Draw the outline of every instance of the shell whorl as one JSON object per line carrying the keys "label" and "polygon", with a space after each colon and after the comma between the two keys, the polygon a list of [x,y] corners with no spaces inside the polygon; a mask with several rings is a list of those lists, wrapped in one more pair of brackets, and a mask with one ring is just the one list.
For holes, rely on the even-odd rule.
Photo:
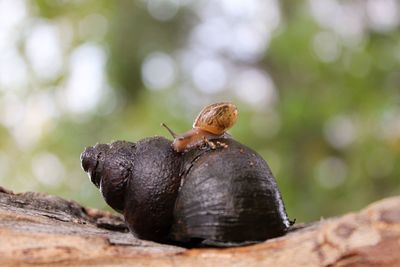
{"label": "shell whorl", "polygon": [[227,102],[222,102],[220,103],[216,103],[206,106],[199,114],[196,118],[193,124],[193,128],[199,128],[205,131],[209,132],[213,134],[220,135],[233,126],[237,119],[238,114],[237,107],[233,103]]}

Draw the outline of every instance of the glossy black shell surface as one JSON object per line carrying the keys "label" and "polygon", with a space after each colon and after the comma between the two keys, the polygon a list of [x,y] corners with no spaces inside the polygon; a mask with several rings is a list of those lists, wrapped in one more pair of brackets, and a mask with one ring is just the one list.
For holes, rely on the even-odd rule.
{"label": "glossy black shell surface", "polygon": [[132,170],[133,176],[127,183],[125,199],[125,208],[123,213],[128,226],[133,234],[139,238],[156,241],[165,241],[169,233],[171,227],[174,205],[177,196],[180,183],[179,169],[181,164],[180,155],[173,150],[171,146],[171,141],[160,137],[158,138],[150,138],[142,140],[136,143],[136,148],[135,155],[132,162],[133,168]]}
{"label": "glossy black shell surface", "polygon": [[179,155],[171,148],[171,141],[160,137],[146,138],[136,143],[119,141],[109,144],[99,144],[93,147],[87,147],[81,155],[81,163],[84,170],[88,173],[91,180],[100,190],[107,204],[124,215],[127,224],[131,232],[139,238],[156,241],[165,241],[169,233],[172,221],[173,210],[180,183],[179,171],[181,161]]}
{"label": "glossy black shell surface", "polygon": [[264,240],[282,235],[287,231],[290,224],[282,199],[275,180],[267,164],[257,153],[232,139],[213,139],[214,144],[223,143],[215,149],[204,148],[192,150],[186,153],[183,168],[183,181],[175,205],[173,227],[171,233],[172,239],[184,242],[196,241],[206,243],[238,243]]}
{"label": "glossy black shell surface", "polygon": [[121,141],[117,141],[110,144],[98,144],[93,147],[87,147],[81,155],[81,165],[85,172],[87,172],[92,182],[101,192],[103,197],[107,203],[109,205],[118,212],[123,212],[125,205],[125,192],[127,181],[131,179],[132,173],[132,159],[134,159],[136,143]]}
{"label": "glossy black shell surface", "polygon": [[85,149],[81,156],[82,167],[89,175],[92,181],[100,190],[107,203],[116,210],[122,213],[131,232],[139,238],[167,243],[178,243],[185,246],[220,245],[232,246],[264,240],[285,234],[290,224],[275,180],[267,164],[257,153],[227,136],[211,140],[212,144],[204,144],[184,153],[178,153],[174,151],[169,140],[162,137],[147,138],[135,143],[119,141],[109,144],[100,144]]}

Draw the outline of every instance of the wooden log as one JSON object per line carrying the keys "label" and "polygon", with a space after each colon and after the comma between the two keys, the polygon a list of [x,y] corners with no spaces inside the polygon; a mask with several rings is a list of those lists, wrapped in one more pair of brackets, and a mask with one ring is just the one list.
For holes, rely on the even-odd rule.
{"label": "wooden log", "polygon": [[204,248],[188,249],[135,239],[128,231],[122,217],[109,213],[83,207],[74,201],[68,201],[58,197],[37,193],[25,193],[17,194],[0,187],[0,266],[23,266],[34,265],[57,266],[170,266],[247,266],[329,266],[333,267],[356,266],[400,266],[400,197],[388,198],[370,205],[360,212],[347,214],[341,217],[322,220],[318,222],[298,227],[285,236],[254,245],[234,248]]}

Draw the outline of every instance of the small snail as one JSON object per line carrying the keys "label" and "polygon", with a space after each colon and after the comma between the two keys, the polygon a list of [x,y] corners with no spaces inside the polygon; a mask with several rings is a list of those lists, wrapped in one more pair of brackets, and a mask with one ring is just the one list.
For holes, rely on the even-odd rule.
{"label": "small snail", "polygon": [[227,130],[233,126],[237,119],[238,113],[236,106],[233,103],[225,102],[216,103],[206,106],[199,114],[196,118],[193,124],[193,128],[187,132],[181,135],[178,135],[174,132],[166,125],[163,122],[162,126],[166,128],[174,138],[173,144],[172,145],[176,152],[181,152],[186,151],[204,141],[215,139],[223,136],[228,137],[225,133]]}
{"label": "small snail", "polygon": [[[213,149],[202,149],[193,147],[184,153],[179,153],[171,145],[171,141],[161,137],[146,138],[135,143],[120,140],[110,144],[99,144],[85,149],[81,156],[81,163],[84,171],[88,173],[91,180],[100,190],[106,202],[113,208],[124,215],[125,220],[132,234],[139,238],[158,242],[179,244],[190,247],[197,246],[235,246],[258,242],[285,234],[293,223],[288,218],[276,181],[267,164],[258,153],[231,138],[227,139],[221,131],[219,136],[213,136],[213,142],[223,142],[227,146],[217,146]],[[231,123],[225,125],[224,129],[228,128],[236,121],[237,112],[235,107],[227,105],[229,109],[233,109],[234,118],[230,119]],[[207,118],[205,109],[199,114]]]}

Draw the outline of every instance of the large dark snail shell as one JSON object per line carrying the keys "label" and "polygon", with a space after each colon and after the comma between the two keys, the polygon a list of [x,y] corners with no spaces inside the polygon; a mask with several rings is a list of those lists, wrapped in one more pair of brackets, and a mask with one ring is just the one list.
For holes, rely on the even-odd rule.
{"label": "large dark snail shell", "polygon": [[217,245],[221,244],[234,245],[263,240],[282,235],[287,231],[290,223],[274,178],[265,161],[255,152],[230,138],[223,138],[212,140],[217,146],[212,148],[206,144],[182,154],[174,152],[170,141],[162,137],[146,138],[136,143],[118,141],[109,145],[99,145],[87,148],[81,155],[82,165],[94,184],[99,187],[107,203],[112,207],[122,213],[131,232],[139,238],[168,243],[173,242],[191,245]]}

